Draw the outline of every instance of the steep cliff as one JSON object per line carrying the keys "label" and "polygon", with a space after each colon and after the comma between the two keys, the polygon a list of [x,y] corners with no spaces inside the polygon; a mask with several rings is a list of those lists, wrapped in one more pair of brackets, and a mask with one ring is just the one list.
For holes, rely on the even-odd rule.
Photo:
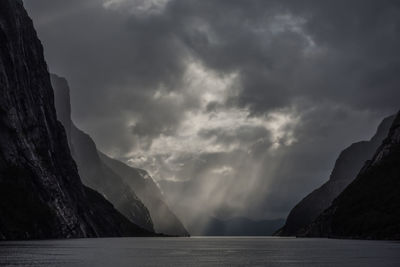
{"label": "steep cliff", "polygon": [[276,233],[277,235],[288,236],[302,235],[305,227],[311,223],[320,213],[330,206],[332,202],[355,178],[365,162],[371,158],[388,133],[395,116],[390,117],[385,118],[378,128],[377,132],[371,140],[358,142],[345,149],[339,156],[336,162],[333,170],[328,181],[319,188],[312,192],[296,205],[289,214],[284,227]]}
{"label": "steep cliff", "polygon": [[27,239],[113,236],[150,235],[152,234],[130,222],[114,209],[112,205],[96,192],[83,186],[70,153],[64,128],[57,120],[54,105],[54,98],[47,66],[44,60],[42,45],[38,39],[31,20],[24,9],[21,0],[1,0],[0,5],[0,171],[0,239]]}
{"label": "steep cliff", "polygon": [[317,237],[351,238],[372,239],[400,239],[400,131],[400,112],[393,123],[388,136],[377,150],[372,159],[366,163],[354,181],[335,199],[330,207],[326,210],[312,223],[307,227],[306,236]]}
{"label": "steep cliff", "polygon": [[57,115],[66,130],[73,157],[77,164],[79,173],[85,185],[103,194],[117,209],[131,221],[140,226],[150,231],[154,231],[153,224],[148,210],[146,207],[136,195],[133,189],[116,173],[109,167],[102,162],[94,142],[89,135],[78,129],[71,120],[71,109],[69,91],[69,87],[66,80],[53,74],[50,77],[54,88]]}

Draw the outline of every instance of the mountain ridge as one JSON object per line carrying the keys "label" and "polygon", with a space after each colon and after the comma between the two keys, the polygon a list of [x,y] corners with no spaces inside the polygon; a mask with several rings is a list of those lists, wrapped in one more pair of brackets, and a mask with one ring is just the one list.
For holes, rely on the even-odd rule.
{"label": "mountain ridge", "polygon": [[352,144],[341,152],[331,173],[329,180],[321,186],[309,194],[298,203],[291,211],[288,216],[284,226],[274,234],[284,236],[292,236],[301,235],[307,226],[323,211],[328,208],[334,199],[353,181],[364,164],[368,160],[372,157],[376,150],[387,135],[395,117],[394,115],[385,118],[379,125],[375,134],[369,141],[361,141]]}
{"label": "mountain ridge", "polygon": [[169,207],[164,198],[161,191],[147,171],[132,167],[120,161],[111,158],[101,152],[99,154],[104,163],[123,178],[127,184],[137,192],[138,196],[149,209],[150,214],[153,219],[154,227],[157,232],[161,232],[170,235],[189,236],[190,234],[180,220]]}
{"label": "mountain ridge", "polygon": [[51,73],[51,79],[54,90],[57,116],[67,131],[68,144],[71,149],[72,156],[77,164],[78,170],[84,184],[89,187],[99,192],[108,200],[126,217],[132,222],[150,231],[154,232],[153,224],[148,210],[136,195],[136,193],[115,173],[107,166],[101,160],[95,143],[90,136],[76,127],[71,118],[71,107],[68,82],[65,79]]}
{"label": "mountain ridge", "polygon": [[[66,79],[54,74],[51,75],[53,85],[55,90],[56,108],[60,119],[66,129],[70,129],[69,138],[69,144],[71,148],[72,154],[78,165],[78,169],[85,184],[94,189],[102,193],[113,203],[120,212],[133,222],[149,230],[175,236],[187,236],[189,234],[177,217],[169,208],[165,202],[159,189],[147,172],[136,169],[116,160],[110,158],[98,150],[95,143],[90,136],[78,128],[72,121],[71,116],[70,89]],[[145,173],[150,179],[145,179],[141,173]]]}
{"label": "mountain ridge", "polygon": [[313,237],[351,238],[360,239],[389,239],[400,240],[400,167],[400,113],[399,111],[391,127],[387,137],[376,151],[371,160],[367,161],[354,181],[333,201],[332,205],[320,214],[307,228],[303,236]]}

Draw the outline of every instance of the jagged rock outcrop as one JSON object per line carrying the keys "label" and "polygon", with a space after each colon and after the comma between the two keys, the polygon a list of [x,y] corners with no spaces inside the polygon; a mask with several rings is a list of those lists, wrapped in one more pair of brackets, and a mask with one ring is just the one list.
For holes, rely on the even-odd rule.
{"label": "jagged rock outcrop", "polygon": [[31,21],[24,8],[21,0],[0,0],[0,174],[0,239],[30,239],[115,236],[153,235],[151,233],[130,222],[98,193],[82,185],[76,166],[71,156],[64,128],[57,120],[52,87],[43,54],[43,49]]}
{"label": "jagged rock outcrop", "polygon": [[329,181],[308,195],[293,208],[289,214],[285,224],[286,225],[275,234],[283,236],[294,236],[303,234],[306,227],[322,212],[331,205],[333,200],[353,181],[366,161],[369,160],[387,135],[395,116],[385,118],[378,128],[377,132],[371,140],[358,142],[351,145],[342,152],[336,162],[330,177]]}
{"label": "jagged rock outcrop", "polygon": [[393,123],[388,136],[377,150],[372,159],[366,163],[356,178],[333,202],[331,206],[327,209],[312,223],[307,228],[305,236],[314,237],[350,238],[365,239],[400,239],[400,112]]}
{"label": "jagged rock outcrop", "polygon": [[66,130],[73,157],[77,164],[79,173],[84,184],[89,187],[99,192],[108,200],[124,215],[132,222],[150,231],[154,231],[153,223],[148,209],[136,195],[134,190],[116,173],[111,168],[104,164],[100,158],[98,151],[94,142],[89,135],[78,129],[71,120],[71,110],[69,88],[67,81],[62,78],[52,74],[51,79],[54,89],[57,115]]}
{"label": "jagged rock outcrop", "polygon": [[148,208],[156,231],[170,235],[187,236],[190,235],[181,222],[174,213],[173,213],[165,202],[164,198],[159,188],[146,171],[139,169],[133,168],[117,160],[110,158],[100,152],[100,156],[104,163],[112,169],[116,173],[121,176],[128,185],[135,190],[138,196]]}

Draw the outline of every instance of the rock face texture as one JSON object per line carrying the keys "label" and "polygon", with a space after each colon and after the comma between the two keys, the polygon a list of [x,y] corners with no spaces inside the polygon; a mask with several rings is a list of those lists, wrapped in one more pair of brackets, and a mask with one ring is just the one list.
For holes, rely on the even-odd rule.
{"label": "rock face texture", "polygon": [[51,74],[51,80],[54,88],[57,113],[58,117],[66,129],[70,147],[74,158],[78,166],[78,169],[84,183],[88,186],[100,192],[123,214],[133,222],[147,229],[170,235],[187,236],[188,233],[182,224],[166,204],[158,187],[146,171],[137,169],[130,167],[119,161],[110,158],[97,150],[96,146],[91,137],[84,133],[75,126],[71,119],[71,113],[69,87],[65,79]]}
{"label": "rock face texture", "polygon": [[354,181],[333,201],[332,205],[319,216],[312,224],[307,227],[306,236],[315,237],[351,238],[370,239],[400,239],[400,126],[400,112],[393,123],[388,136],[377,150],[372,159],[366,163]]}
{"label": "rock face texture", "polygon": [[133,224],[122,215],[98,193],[82,185],[76,166],[71,156],[64,128],[57,120],[51,83],[43,55],[43,49],[34,29],[32,22],[25,11],[21,0],[1,0],[0,5],[0,171],[0,239],[32,239],[85,237],[151,235],[151,233]]}
{"label": "rock face texture", "polygon": [[115,208],[125,216],[132,222],[150,231],[154,231],[153,224],[148,210],[146,207],[136,195],[133,189],[116,173],[109,167],[102,162],[95,144],[91,137],[76,127],[71,119],[71,107],[70,102],[69,87],[66,80],[53,74],[51,74],[51,80],[54,90],[57,115],[66,130],[69,145],[71,149],[71,153],[76,162],[80,176],[84,184],[100,193],[115,206]]}
{"label": "rock face texture", "polygon": [[289,215],[283,228],[275,234],[283,236],[294,236],[304,234],[305,228],[322,212],[331,205],[332,201],[353,181],[366,161],[371,158],[388,133],[395,116],[391,116],[383,120],[373,138],[369,141],[362,141],[351,145],[342,152],[336,162],[329,180],[323,185],[308,195],[293,208]]}

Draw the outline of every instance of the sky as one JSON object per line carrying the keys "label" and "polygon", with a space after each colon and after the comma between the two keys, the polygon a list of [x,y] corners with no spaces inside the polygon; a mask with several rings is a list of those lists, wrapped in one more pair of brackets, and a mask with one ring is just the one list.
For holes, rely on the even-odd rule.
{"label": "sky", "polygon": [[398,111],[400,95],[400,2],[396,0],[338,0],[332,1],[310,0],[33,0],[23,0],[43,43],[50,71],[68,79],[71,89],[73,119],[80,128],[92,136],[100,150],[133,166],[146,169],[160,185],[172,209],[187,223],[211,216],[222,218],[245,216],[256,219],[284,218],[292,207],[307,194],[328,179],[336,158],[344,148],[354,142],[371,138],[382,118]]}

